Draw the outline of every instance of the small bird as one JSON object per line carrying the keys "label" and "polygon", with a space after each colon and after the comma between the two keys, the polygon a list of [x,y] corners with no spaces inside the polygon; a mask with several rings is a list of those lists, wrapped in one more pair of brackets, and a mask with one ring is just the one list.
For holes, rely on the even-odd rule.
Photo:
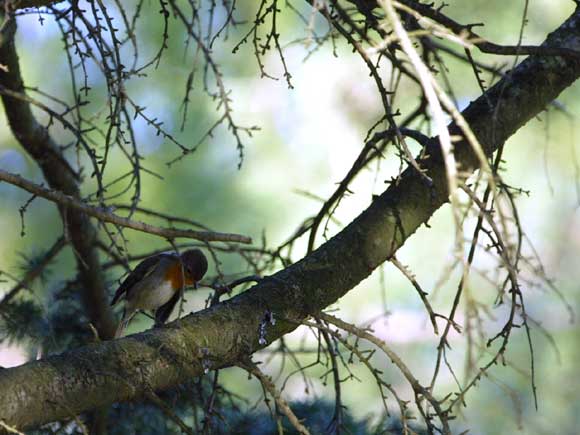
{"label": "small bird", "polygon": [[156,324],[164,324],[182,294],[181,289],[185,286],[194,284],[195,288],[208,269],[208,261],[200,249],[191,249],[185,251],[180,255],[173,252],[167,252],[148,257],[136,266],[118,288],[111,302],[111,307],[122,300],[126,302],[121,320],[115,334],[115,338],[120,337],[134,315],[140,310],[155,310]]}

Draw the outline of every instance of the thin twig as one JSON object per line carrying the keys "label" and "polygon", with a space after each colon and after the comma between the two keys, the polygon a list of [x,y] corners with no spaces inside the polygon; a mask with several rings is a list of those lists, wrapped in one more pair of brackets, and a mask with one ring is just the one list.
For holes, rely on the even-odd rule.
{"label": "thin twig", "polygon": [[89,205],[83,202],[61,192],[44,188],[21,177],[19,175],[0,170],[0,180],[12,184],[39,196],[66,207],[70,207],[81,211],[104,222],[111,223],[120,226],[170,239],[181,237],[205,241],[223,241],[244,243],[248,244],[252,242],[251,238],[242,235],[203,231],[197,231],[182,229],[166,228],[155,226],[138,221],[131,220],[114,214],[102,208]]}

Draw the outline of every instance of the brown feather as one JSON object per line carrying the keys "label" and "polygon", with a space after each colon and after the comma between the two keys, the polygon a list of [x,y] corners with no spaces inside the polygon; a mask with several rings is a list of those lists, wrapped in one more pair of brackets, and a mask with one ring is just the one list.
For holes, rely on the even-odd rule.
{"label": "brown feather", "polygon": [[137,265],[133,271],[131,271],[125,280],[121,284],[117,290],[110,304],[112,306],[119,302],[121,299],[126,298],[131,289],[134,285],[145,277],[152,273],[160,260],[165,254],[157,254],[159,255],[152,256],[145,259]]}

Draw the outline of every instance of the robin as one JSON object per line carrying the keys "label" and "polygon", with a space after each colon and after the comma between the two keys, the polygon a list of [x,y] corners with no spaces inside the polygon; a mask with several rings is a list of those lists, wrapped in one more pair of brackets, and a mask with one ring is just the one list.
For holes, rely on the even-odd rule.
{"label": "robin", "polygon": [[126,301],[122,318],[115,334],[116,338],[121,336],[124,330],[134,315],[140,310],[155,310],[156,325],[164,323],[167,319],[182,294],[181,290],[184,286],[193,285],[197,288],[197,283],[202,279],[208,268],[208,261],[200,249],[193,249],[185,251],[180,255],[172,252],[161,253],[147,258],[137,265],[118,288],[111,302],[112,307],[122,299]]}

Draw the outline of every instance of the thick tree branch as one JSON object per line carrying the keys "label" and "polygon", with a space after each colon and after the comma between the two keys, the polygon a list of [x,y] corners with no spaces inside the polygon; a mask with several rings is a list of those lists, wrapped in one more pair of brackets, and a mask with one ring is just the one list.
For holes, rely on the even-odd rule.
{"label": "thick tree branch", "polygon": [[125,227],[170,239],[183,237],[203,241],[217,241],[247,243],[251,243],[251,238],[236,234],[232,234],[209,231],[199,231],[183,229],[160,227],[122,217],[117,215],[102,208],[89,205],[77,198],[67,195],[55,190],[50,190],[29,181],[18,175],[0,169],[0,181],[4,181],[19,187],[33,194],[57,203],[62,207],[78,210],[103,222],[107,222],[121,227]]}
{"label": "thick tree branch", "polygon": [[[119,340],[92,345],[0,372],[0,420],[21,429],[64,418],[110,402],[133,399],[145,395],[150,389],[157,390],[174,386],[208,370],[231,365],[294,329],[296,323],[334,303],[395,253],[400,246],[448,200],[445,169],[436,140],[429,142],[430,156],[418,161],[433,181],[433,186],[427,186],[422,175],[411,167],[345,229],[302,260],[268,278],[239,296],[158,329],[151,330]],[[580,63],[572,58],[530,56],[462,113],[488,156],[580,76]],[[580,48],[580,14],[577,10],[547,41],[548,46],[565,47],[576,50]],[[478,161],[467,141],[455,143],[456,158],[463,171],[475,171]],[[458,135],[460,130],[452,124],[452,134]],[[271,313],[276,321],[274,325],[269,321]]]}

